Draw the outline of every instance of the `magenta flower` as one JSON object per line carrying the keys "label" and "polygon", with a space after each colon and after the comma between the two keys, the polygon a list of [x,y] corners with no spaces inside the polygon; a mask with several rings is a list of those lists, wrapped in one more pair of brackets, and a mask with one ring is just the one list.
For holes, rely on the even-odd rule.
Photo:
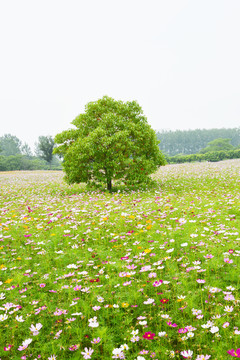
{"label": "magenta flower", "polygon": [[168,323],[167,321],[167,325],[169,325],[171,327],[175,327],[179,326],[175,323],[173,323],[169,321]]}
{"label": "magenta flower", "polygon": [[155,337],[155,333],[147,332],[143,335],[143,338],[150,340],[154,338]]}
{"label": "magenta flower", "polygon": [[180,333],[180,334],[188,332],[188,329],[185,327],[186,328],[182,328],[178,329],[178,333]]}
{"label": "magenta flower", "polygon": [[4,351],[10,351],[11,347],[12,347],[14,346],[10,344],[8,345],[5,347],[4,346]]}
{"label": "magenta flower", "polygon": [[236,348],[236,352],[234,349],[230,350],[227,351],[228,354],[234,357],[240,358],[240,348],[238,348],[237,350]]}
{"label": "magenta flower", "polygon": [[70,351],[74,351],[78,349],[79,347],[79,345],[73,345],[70,347],[69,348]]}

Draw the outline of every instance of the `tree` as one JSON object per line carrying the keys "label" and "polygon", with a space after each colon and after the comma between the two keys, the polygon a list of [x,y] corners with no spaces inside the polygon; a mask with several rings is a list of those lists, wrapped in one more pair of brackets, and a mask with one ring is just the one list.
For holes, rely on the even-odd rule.
{"label": "tree", "polygon": [[145,182],[149,180],[149,175],[157,170],[158,166],[165,165],[165,160],[159,149],[156,135],[154,131],[147,122],[142,110],[138,103],[134,101],[125,103],[121,101],[117,101],[109,97],[105,96],[97,101],[88,103],[85,107],[85,113],[79,115],[72,122],[75,128],[63,132],[55,136],[55,142],[59,145],[53,152],[64,156],[63,167],[66,174],[65,179],[68,183],[93,182],[106,183],[108,191],[112,191],[112,181],[122,181],[127,184],[137,184]]}
{"label": "tree", "polygon": [[21,153],[27,157],[30,158],[33,156],[30,146],[26,143],[24,143],[21,148]]}
{"label": "tree", "polygon": [[36,154],[43,159],[49,163],[51,167],[51,163],[53,156],[53,151],[55,143],[54,142],[53,138],[50,136],[39,136],[37,145],[36,146]]}
{"label": "tree", "polygon": [[230,139],[224,139],[220,138],[209,142],[205,148],[201,150],[200,149],[200,153],[206,153],[216,151],[225,151],[234,150],[234,146],[230,144]]}
{"label": "tree", "polygon": [[5,134],[4,136],[0,137],[0,141],[1,155],[7,156],[21,154],[21,142],[17,137],[10,134]]}

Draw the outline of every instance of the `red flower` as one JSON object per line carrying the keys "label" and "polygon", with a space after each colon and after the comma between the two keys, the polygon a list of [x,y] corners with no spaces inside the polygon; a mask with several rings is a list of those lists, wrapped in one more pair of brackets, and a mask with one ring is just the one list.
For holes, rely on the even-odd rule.
{"label": "red flower", "polygon": [[155,337],[155,333],[147,332],[143,335],[143,338],[150,340],[154,338]]}
{"label": "red flower", "polygon": [[168,299],[167,299],[163,298],[165,299],[160,299],[160,302],[162,303],[166,303],[170,300]]}
{"label": "red flower", "polygon": [[98,282],[101,280],[98,278],[94,279],[91,279],[90,281],[91,283]]}

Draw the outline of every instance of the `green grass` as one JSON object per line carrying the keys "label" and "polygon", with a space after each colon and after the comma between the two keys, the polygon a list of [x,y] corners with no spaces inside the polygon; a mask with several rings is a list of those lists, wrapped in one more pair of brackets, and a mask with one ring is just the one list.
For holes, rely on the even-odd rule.
{"label": "green grass", "polygon": [[[193,351],[192,359],[201,359],[200,355],[211,355],[211,360],[232,358],[226,351],[239,348],[240,320],[239,316],[240,196],[240,160],[233,160],[216,163],[169,165],[161,168],[153,177],[158,184],[148,190],[135,190],[120,188],[111,194],[98,190],[88,189],[83,185],[65,185],[62,172],[18,172],[0,173],[0,213],[0,280],[0,359],[55,359],[59,360],[91,358],[98,359],[125,358],[129,360],[138,359],[155,359],[184,358],[180,352],[187,350]],[[38,334],[34,335],[29,327],[42,324]],[[20,350],[25,339],[33,339],[26,349]],[[82,354],[85,347],[92,349],[89,355]],[[120,355],[113,355],[125,344],[125,348]],[[99,342],[94,345],[93,340],[99,338]],[[5,350],[10,344],[10,351]],[[88,321],[96,317],[96,321]]]}

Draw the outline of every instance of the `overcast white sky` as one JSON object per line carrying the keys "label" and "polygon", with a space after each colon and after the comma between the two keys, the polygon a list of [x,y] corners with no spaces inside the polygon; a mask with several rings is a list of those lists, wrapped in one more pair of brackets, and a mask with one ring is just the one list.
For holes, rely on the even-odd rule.
{"label": "overcast white sky", "polygon": [[71,121],[80,113],[84,111],[85,104],[98,99],[105,95],[126,101],[137,100],[152,127],[157,130],[234,127],[240,127],[240,0],[60,0],[0,0],[0,137],[7,132],[15,135],[32,147],[39,135],[54,135],[70,127]]}

